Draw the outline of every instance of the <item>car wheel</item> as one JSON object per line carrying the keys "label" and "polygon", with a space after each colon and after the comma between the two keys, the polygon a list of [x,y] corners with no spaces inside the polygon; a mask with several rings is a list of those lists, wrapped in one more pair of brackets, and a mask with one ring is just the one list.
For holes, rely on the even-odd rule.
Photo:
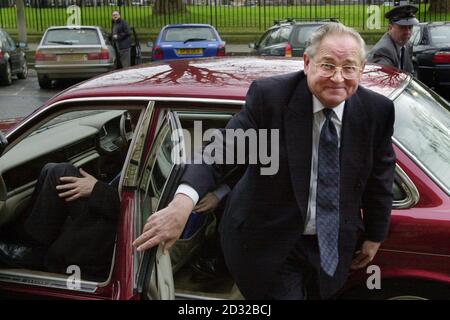
{"label": "car wheel", "polygon": [[20,72],[17,75],[19,79],[26,79],[28,74],[28,70],[26,58],[22,64],[22,67]]}
{"label": "car wheel", "polygon": [[432,282],[420,280],[413,281],[404,279],[394,279],[390,280],[381,281],[381,289],[379,290],[374,289],[370,290],[365,287],[356,288],[349,292],[346,292],[338,298],[345,299],[349,299],[380,300],[426,300],[447,299],[449,289],[448,285]]}
{"label": "car wheel", "polygon": [[45,89],[47,89],[51,87],[51,82],[53,81],[47,77],[42,75],[38,75],[38,81],[40,88]]}
{"label": "car wheel", "polygon": [[6,63],[5,72],[3,78],[2,76],[1,84],[4,85],[11,85],[12,83],[12,72],[11,67],[9,63],[10,62]]}

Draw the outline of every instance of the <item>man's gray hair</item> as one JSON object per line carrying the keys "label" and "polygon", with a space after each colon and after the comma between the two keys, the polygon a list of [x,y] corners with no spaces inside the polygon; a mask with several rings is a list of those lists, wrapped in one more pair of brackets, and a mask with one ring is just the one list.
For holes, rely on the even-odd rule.
{"label": "man's gray hair", "polygon": [[334,35],[339,34],[344,35],[348,35],[354,38],[360,46],[360,55],[361,61],[364,61],[366,57],[365,42],[359,33],[355,30],[340,23],[332,22],[324,25],[320,27],[311,35],[310,39],[310,43],[305,52],[309,57],[314,58],[320,45],[324,38],[330,35]]}

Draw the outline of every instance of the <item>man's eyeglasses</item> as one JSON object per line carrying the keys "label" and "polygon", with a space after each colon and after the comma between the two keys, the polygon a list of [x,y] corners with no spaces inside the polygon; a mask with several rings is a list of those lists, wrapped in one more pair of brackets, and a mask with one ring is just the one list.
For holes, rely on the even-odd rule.
{"label": "man's eyeglasses", "polygon": [[361,70],[360,66],[351,65],[337,66],[333,64],[327,63],[314,63],[318,69],[319,71],[319,75],[323,77],[331,77],[335,74],[337,70],[340,70],[342,77],[348,80],[351,80],[357,78]]}

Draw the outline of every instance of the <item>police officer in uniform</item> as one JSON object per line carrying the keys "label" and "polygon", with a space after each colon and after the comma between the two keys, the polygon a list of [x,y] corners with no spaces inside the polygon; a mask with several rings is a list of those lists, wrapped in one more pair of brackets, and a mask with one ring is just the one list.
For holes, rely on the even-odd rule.
{"label": "police officer in uniform", "polygon": [[418,10],[418,8],[412,5],[401,5],[403,6],[398,6],[385,13],[385,17],[389,20],[389,29],[372,49],[369,53],[368,57],[368,61],[397,68],[410,73],[414,73],[412,58],[412,47],[408,42],[412,35],[412,28],[419,23],[415,15]]}

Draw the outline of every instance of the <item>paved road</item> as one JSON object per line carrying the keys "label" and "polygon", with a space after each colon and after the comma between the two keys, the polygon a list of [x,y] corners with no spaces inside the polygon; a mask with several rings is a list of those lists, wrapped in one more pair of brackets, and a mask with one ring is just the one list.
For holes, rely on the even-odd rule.
{"label": "paved road", "polygon": [[28,78],[24,80],[20,80],[14,79],[12,86],[0,86],[0,119],[20,117],[23,117],[29,114],[58,92],[63,88],[59,87],[49,90],[43,90],[39,88],[35,71],[31,69]]}

